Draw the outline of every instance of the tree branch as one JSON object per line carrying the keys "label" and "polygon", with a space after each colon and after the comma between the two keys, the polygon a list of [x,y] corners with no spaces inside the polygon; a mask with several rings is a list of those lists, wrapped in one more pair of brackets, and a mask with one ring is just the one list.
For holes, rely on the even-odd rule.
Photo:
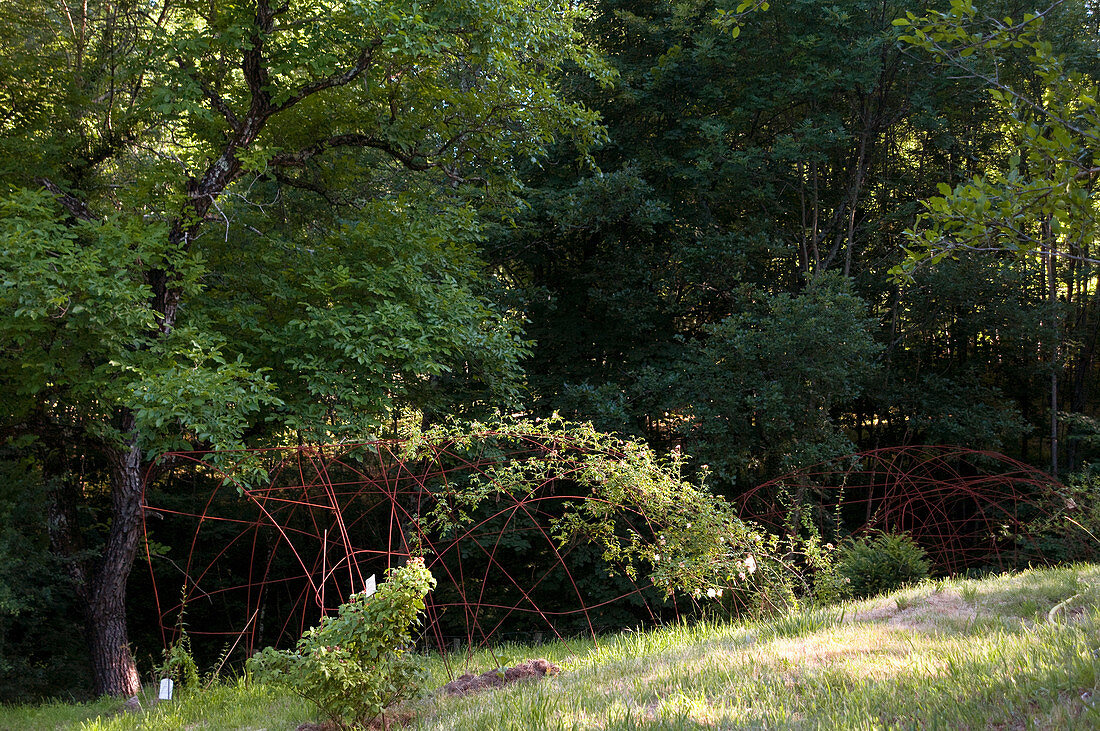
{"label": "tree branch", "polygon": [[271,172],[276,181],[282,184],[296,189],[303,190],[316,194],[331,206],[336,207],[338,204],[330,195],[328,190],[321,186],[311,182],[292,177],[276,169]]}
{"label": "tree branch", "polygon": [[181,57],[177,56],[176,63],[199,87],[216,111],[220,113],[235,132],[240,132],[240,122],[232,109],[219,94],[204,83],[194,66]]}
{"label": "tree branch", "polygon": [[241,67],[243,75],[250,92],[252,100],[245,126],[258,119],[260,126],[271,113],[270,78],[264,55],[265,36],[274,30],[274,19],[278,11],[272,10],[267,0],[261,0],[257,4],[255,25],[249,39],[251,46],[243,51]]}
{"label": "tree branch", "polygon": [[83,201],[65,192],[56,184],[47,178],[37,178],[36,181],[46,190],[53,195],[61,204],[74,218],[85,221],[93,221],[97,220]]}
{"label": "tree branch", "polygon": [[436,163],[432,162],[422,153],[411,153],[401,150],[388,141],[370,135],[358,134],[346,134],[334,136],[293,153],[276,154],[270,161],[271,166],[300,166],[313,157],[335,147],[355,147],[376,149],[386,153],[410,170],[422,171],[437,167]]}
{"label": "tree branch", "polygon": [[365,71],[371,64],[374,52],[381,44],[381,39],[377,38],[373,43],[362,50],[353,65],[345,71],[302,85],[280,104],[275,107],[274,113],[281,112],[308,97],[325,89],[347,85],[353,81]]}

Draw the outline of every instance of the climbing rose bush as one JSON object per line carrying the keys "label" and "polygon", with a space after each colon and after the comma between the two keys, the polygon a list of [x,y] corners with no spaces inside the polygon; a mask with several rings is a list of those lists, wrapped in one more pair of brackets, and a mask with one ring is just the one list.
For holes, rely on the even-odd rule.
{"label": "climbing rose bush", "polygon": [[448,480],[435,508],[419,518],[421,528],[437,535],[454,535],[472,522],[479,506],[504,494],[522,495],[559,481],[581,486],[588,499],[568,501],[548,528],[562,550],[577,541],[599,546],[606,564],[634,579],[643,574],[668,595],[678,593],[698,600],[727,598],[736,593],[741,607],[785,605],[792,581],[790,568],[778,553],[778,539],[739,517],[735,508],[706,487],[707,467],[698,470],[698,485],[683,477],[688,457],[678,450],[661,457],[643,442],[600,432],[590,425],[568,422],[557,415],[547,420],[499,419],[486,423],[440,425],[410,439],[403,445],[402,458],[407,461],[432,459],[442,447],[461,454],[465,449],[471,462],[497,458],[497,462],[464,480]]}

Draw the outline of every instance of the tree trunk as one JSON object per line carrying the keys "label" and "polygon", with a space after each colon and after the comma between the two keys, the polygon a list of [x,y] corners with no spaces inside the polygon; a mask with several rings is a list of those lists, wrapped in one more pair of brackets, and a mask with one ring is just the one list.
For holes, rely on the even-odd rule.
{"label": "tree trunk", "polygon": [[1043,222],[1043,233],[1047,246],[1046,252],[1048,299],[1051,312],[1049,314],[1053,336],[1051,363],[1050,392],[1050,465],[1051,475],[1057,480],[1059,470],[1058,362],[1060,355],[1060,343],[1059,322],[1057,314],[1058,301],[1057,296],[1057,255],[1056,242],[1050,227],[1050,217]]}
{"label": "tree trunk", "polygon": [[135,696],[140,690],[140,681],[133,655],[130,649],[125,614],[124,590],[121,596],[103,596],[94,604],[89,604],[86,612],[95,688],[96,694],[123,697]]}
{"label": "tree trunk", "polygon": [[141,536],[142,483],[143,462],[141,450],[132,438],[130,444],[123,449],[109,451],[112,493],[112,521],[102,559],[89,587],[86,617],[89,640],[91,648],[95,690],[100,694],[129,697],[139,693],[140,682],[135,662],[129,644],[126,616],[126,594],[127,582]]}

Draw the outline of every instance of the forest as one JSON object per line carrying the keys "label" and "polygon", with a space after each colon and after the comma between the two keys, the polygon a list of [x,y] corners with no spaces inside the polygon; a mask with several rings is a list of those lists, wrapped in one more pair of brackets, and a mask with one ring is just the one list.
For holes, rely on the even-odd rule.
{"label": "forest", "polygon": [[[1100,459],[1100,255],[1093,251],[1100,172],[1100,7],[1088,0],[897,3],[893,0],[605,0],[529,3],[513,0],[217,0],[6,0],[0,7],[0,701],[38,699],[63,687],[77,694],[132,695],[160,639],[145,629],[151,615],[142,521],[148,485],[172,496],[181,510],[200,510],[214,483],[172,493],[187,466],[161,454],[405,439],[441,425],[487,418],[563,419],[642,443],[730,502],[771,480],[864,451],[936,444],[1001,455],[1042,470],[1084,503],[1100,489],[1091,472]],[[1088,558],[1069,540],[1052,557]]]}

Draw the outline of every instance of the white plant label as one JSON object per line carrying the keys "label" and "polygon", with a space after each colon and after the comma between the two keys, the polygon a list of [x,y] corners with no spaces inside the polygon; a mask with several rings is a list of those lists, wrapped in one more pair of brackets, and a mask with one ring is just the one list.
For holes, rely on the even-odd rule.
{"label": "white plant label", "polygon": [[158,700],[171,700],[173,695],[174,681],[169,678],[165,678],[160,681],[159,693]]}
{"label": "white plant label", "polygon": [[376,575],[371,575],[366,581],[364,591],[365,595],[369,597],[376,592]]}

